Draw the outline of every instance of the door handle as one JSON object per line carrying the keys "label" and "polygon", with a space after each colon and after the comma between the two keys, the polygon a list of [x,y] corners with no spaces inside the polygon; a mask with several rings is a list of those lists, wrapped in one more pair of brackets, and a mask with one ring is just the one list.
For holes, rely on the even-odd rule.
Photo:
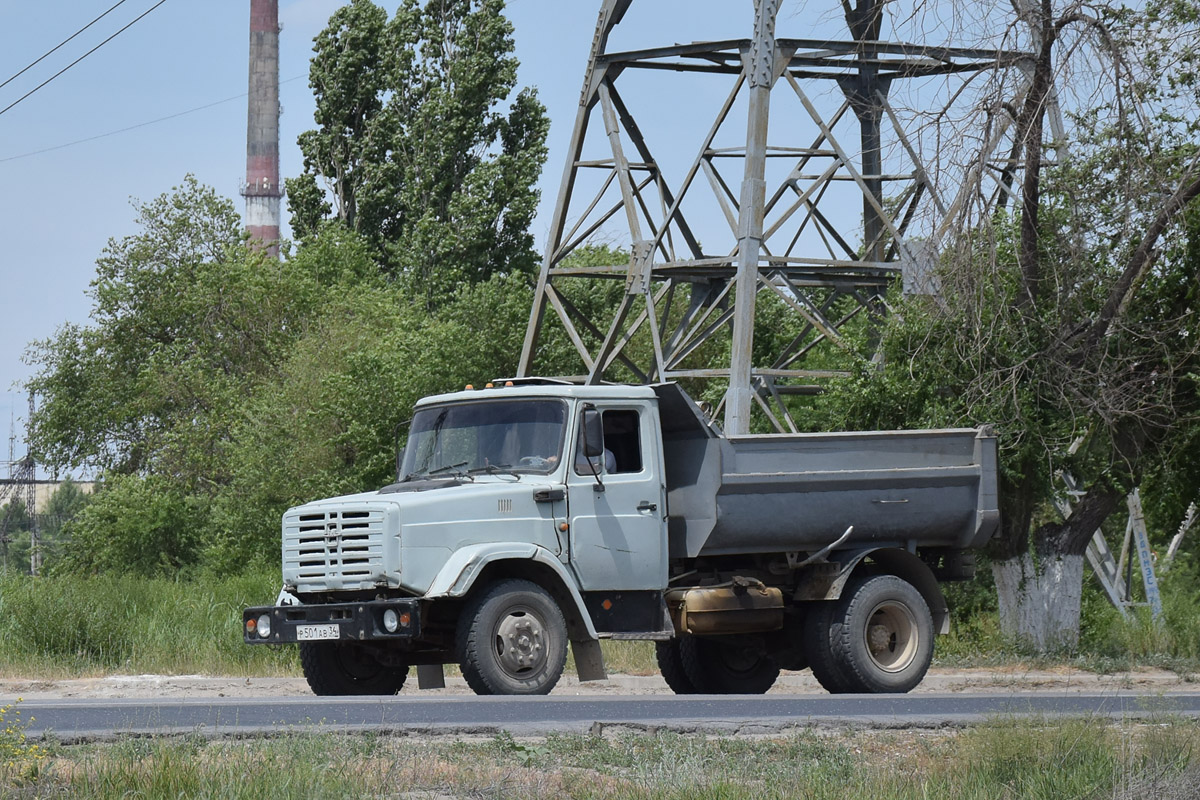
{"label": "door handle", "polygon": [[650,511],[652,512],[657,510],[657,504],[646,501],[641,501],[637,507],[637,511]]}
{"label": "door handle", "polygon": [[565,490],[562,488],[542,488],[534,491],[534,498],[536,503],[544,503],[560,501],[565,498]]}

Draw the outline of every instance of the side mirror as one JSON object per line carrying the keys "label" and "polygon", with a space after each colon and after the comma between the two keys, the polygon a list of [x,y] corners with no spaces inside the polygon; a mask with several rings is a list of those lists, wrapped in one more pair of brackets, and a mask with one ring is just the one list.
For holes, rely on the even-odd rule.
{"label": "side mirror", "polygon": [[583,412],[584,454],[588,459],[604,455],[603,428],[601,414],[596,408],[585,408]]}

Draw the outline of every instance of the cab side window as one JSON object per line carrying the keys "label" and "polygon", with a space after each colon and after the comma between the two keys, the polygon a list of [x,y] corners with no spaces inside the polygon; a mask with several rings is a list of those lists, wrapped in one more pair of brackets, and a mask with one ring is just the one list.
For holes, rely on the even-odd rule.
{"label": "cab side window", "polygon": [[639,415],[636,410],[610,410],[603,413],[603,420],[605,447],[613,453],[616,467],[614,473],[633,473],[642,471],[642,457],[640,443],[640,432]]}
{"label": "cab side window", "polygon": [[[630,409],[603,410],[602,416],[605,454],[603,458],[594,458],[596,470],[603,473],[615,474],[640,472],[643,467],[640,439],[640,424],[638,411]],[[583,450],[582,429],[576,443],[575,472],[585,476],[593,473],[582,454]]]}

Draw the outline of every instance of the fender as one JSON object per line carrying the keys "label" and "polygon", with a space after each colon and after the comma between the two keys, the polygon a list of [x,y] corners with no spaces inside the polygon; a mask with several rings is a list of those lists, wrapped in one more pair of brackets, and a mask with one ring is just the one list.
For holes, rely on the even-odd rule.
{"label": "fender", "polygon": [[940,636],[949,633],[949,611],[945,597],[931,569],[917,556],[903,549],[892,547],[878,547],[859,550],[843,551],[830,554],[829,559],[839,566],[835,577],[815,581],[802,599],[809,600],[832,600],[840,598],[843,588],[857,567],[869,556],[886,573],[900,578],[913,585],[923,597],[931,613],[934,629]]}
{"label": "fender", "polygon": [[532,543],[504,542],[471,545],[455,551],[434,579],[425,595],[429,599],[441,597],[463,597],[470,591],[478,577],[488,565],[503,561],[519,561],[534,562],[549,568],[557,577],[570,596],[578,618],[583,624],[590,639],[597,641],[599,637],[574,579],[557,558],[547,550]]}

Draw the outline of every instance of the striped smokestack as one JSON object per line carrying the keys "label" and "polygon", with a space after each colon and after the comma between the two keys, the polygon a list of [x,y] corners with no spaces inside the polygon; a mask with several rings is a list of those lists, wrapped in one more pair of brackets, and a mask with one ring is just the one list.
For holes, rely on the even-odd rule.
{"label": "striped smokestack", "polygon": [[271,255],[277,256],[281,222],[280,210],[282,193],[279,174],[279,43],[278,0],[251,0],[249,60],[249,85],[246,182],[242,193],[246,200],[246,225],[251,237],[266,246]]}

